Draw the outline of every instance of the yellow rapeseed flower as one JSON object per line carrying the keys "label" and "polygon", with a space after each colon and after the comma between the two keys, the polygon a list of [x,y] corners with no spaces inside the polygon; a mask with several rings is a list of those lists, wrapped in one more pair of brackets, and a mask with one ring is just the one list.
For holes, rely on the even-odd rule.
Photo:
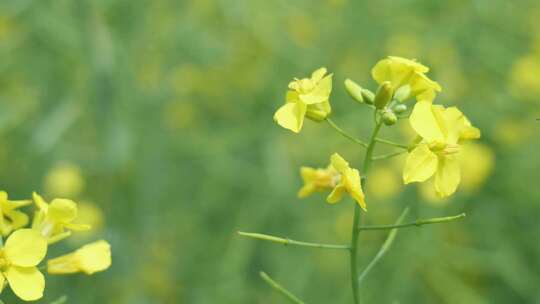
{"label": "yellow rapeseed flower", "polygon": [[430,79],[425,75],[429,70],[429,68],[416,61],[398,57],[390,56],[379,61],[372,69],[372,76],[377,82],[380,85],[387,81],[391,83],[394,94],[394,98],[400,101],[404,101],[409,98],[414,97],[419,101],[433,101],[437,92],[441,91],[440,85],[436,82]]}
{"label": "yellow rapeseed flower", "polygon": [[286,103],[275,112],[274,119],[279,125],[296,133],[301,131],[305,117],[320,121],[327,117],[331,111],[331,107],[329,102],[329,98],[332,88],[332,74],[326,75],[327,71],[326,68],[321,68],[312,73],[311,78],[297,79],[289,83],[289,89],[286,95]]}
{"label": "yellow rapeseed flower", "polygon": [[41,234],[47,238],[50,244],[66,238],[71,234],[71,230],[79,231],[91,229],[89,225],[79,224],[72,223],[77,217],[78,211],[76,203],[71,200],[65,199],[55,199],[48,205],[41,196],[34,192],[33,195],[33,199],[39,210],[35,214],[32,226],[35,229],[41,232]]}
{"label": "yellow rapeseed flower", "polygon": [[366,211],[365,197],[361,187],[360,174],[358,170],[350,167],[348,162],[343,159],[339,154],[334,153],[331,157],[329,166],[325,169],[317,169],[306,167],[301,167],[301,174],[304,181],[304,185],[297,194],[301,198],[305,197],[316,191],[331,191],[327,198],[327,203],[336,203],[340,201],[345,193],[349,193],[358,204]]}
{"label": "yellow rapeseed flower", "polygon": [[15,294],[23,300],[28,301],[36,300],[42,298],[45,285],[45,280],[43,275],[36,266],[42,261],[46,254],[47,250],[47,241],[38,231],[31,229],[20,229],[12,233],[8,238],[4,246],[0,250],[0,293],[3,288],[7,279],[7,282]]}
{"label": "yellow rapeseed flower", "polygon": [[24,213],[15,209],[31,204],[31,200],[15,200],[17,201],[8,200],[8,194],[4,191],[0,191],[0,233],[3,237],[9,235],[12,231],[22,227],[26,225],[29,221],[28,216]]}
{"label": "yellow rapeseed flower", "polygon": [[459,141],[465,139],[475,139],[480,137],[480,131],[471,125],[468,119],[455,107],[445,108],[439,105],[433,105],[428,102],[418,102],[415,107],[410,118],[410,124],[421,138],[421,142],[408,154],[403,174],[405,184],[413,182],[423,182],[435,175],[434,185],[437,196],[446,197],[455,192],[460,181],[460,164],[457,156],[460,150]]}
{"label": "yellow rapeseed flower", "polygon": [[85,182],[79,167],[70,163],[59,163],[50,170],[45,178],[44,186],[48,195],[63,197],[75,197],[81,193],[84,188]]}
{"label": "yellow rapeseed flower", "polygon": [[88,244],[73,252],[59,257],[48,260],[47,265],[47,271],[51,274],[68,274],[82,272],[89,275],[94,274],[92,273],[103,271],[110,267],[111,263],[111,251],[110,244],[103,240],[102,240]]}

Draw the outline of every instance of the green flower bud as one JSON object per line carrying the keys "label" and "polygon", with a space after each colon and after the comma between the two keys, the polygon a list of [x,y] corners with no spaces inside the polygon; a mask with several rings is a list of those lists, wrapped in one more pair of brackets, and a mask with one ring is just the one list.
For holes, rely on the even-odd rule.
{"label": "green flower bud", "polygon": [[364,100],[362,96],[362,87],[353,81],[349,79],[346,79],[344,83],[346,90],[351,97],[356,101],[360,103],[364,103]]}
{"label": "green flower bud", "polygon": [[375,95],[374,93],[367,89],[362,89],[361,93],[363,98],[363,101],[367,104],[368,104],[372,105],[374,101]]}
{"label": "green flower bud", "polygon": [[379,87],[375,96],[374,100],[374,104],[377,109],[382,109],[389,103],[392,98],[393,92],[391,83],[388,81],[384,81]]}
{"label": "green flower bud", "polygon": [[399,114],[405,113],[407,110],[407,106],[404,104],[398,104],[396,105],[395,105],[392,109],[394,113]]}
{"label": "green flower bud", "polygon": [[329,113],[321,110],[308,109],[306,113],[306,117],[314,121],[319,122],[325,120]]}
{"label": "green flower bud", "polygon": [[392,111],[388,110],[387,110],[382,113],[382,119],[384,124],[388,126],[394,125],[397,121],[397,117]]}

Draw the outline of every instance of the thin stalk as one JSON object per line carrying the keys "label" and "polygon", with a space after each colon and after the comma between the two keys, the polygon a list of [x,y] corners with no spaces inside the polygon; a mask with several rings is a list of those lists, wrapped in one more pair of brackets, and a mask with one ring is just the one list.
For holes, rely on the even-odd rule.
{"label": "thin stalk", "polygon": [[316,243],[300,241],[269,235],[257,233],[253,233],[243,232],[239,231],[238,234],[242,236],[248,237],[261,240],[277,243],[287,246],[288,245],[300,246],[305,247],[310,247],[326,249],[346,250],[350,250],[350,246],[347,245]]}
{"label": "thin stalk", "polygon": [[[360,302],[359,297],[358,270],[357,259],[358,243],[358,239],[360,230],[358,229],[360,220],[360,209],[359,205],[355,203],[354,206],[354,215],[352,229],[352,233],[350,247],[350,262],[351,284],[353,295],[354,304],[358,304]],[[382,125],[382,121],[377,121],[375,116],[375,121],[376,123],[370,139],[364,159],[363,165],[362,174],[366,175],[369,170],[372,160],[374,150],[376,143],[376,139]],[[363,179],[364,183],[365,185],[365,179]]]}
{"label": "thin stalk", "polygon": [[420,219],[413,222],[403,224],[385,225],[361,226],[360,225],[359,230],[381,230],[401,228],[414,227],[419,227],[423,225],[444,223],[452,221],[459,220],[465,218],[466,214],[463,213],[458,215],[445,217],[441,217],[426,219]]}
{"label": "thin stalk", "polygon": [[376,156],[372,157],[372,160],[375,161],[388,159],[402,154],[407,152],[405,149],[404,151],[400,151],[386,154],[378,156]]}
{"label": "thin stalk", "polygon": [[[387,238],[373,259],[367,266],[358,278],[358,284],[360,285],[370,271],[379,261],[385,254],[388,251],[396,237],[398,230],[397,228],[393,228],[390,232]],[[401,214],[397,220],[395,225],[399,225],[404,219],[409,211],[408,206]]]}
{"label": "thin stalk", "polygon": [[293,294],[278,283],[268,276],[265,272],[261,271],[259,274],[261,278],[275,290],[284,296],[293,303],[300,304],[305,304],[305,303]]}
{"label": "thin stalk", "polygon": [[380,138],[376,138],[375,141],[380,143],[384,143],[384,144],[408,150],[409,147],[407,145],[401,144],[388,140]]}
{"label": "thin stalk", "polygon": [[349,134],[335,124],[330,118],[326,118],[325,120],[327,121],[330,126],[343,136],[348,139],[360,145],[365,148],[367,148],[368,144],[367,144],[361,140],[358,139]]}

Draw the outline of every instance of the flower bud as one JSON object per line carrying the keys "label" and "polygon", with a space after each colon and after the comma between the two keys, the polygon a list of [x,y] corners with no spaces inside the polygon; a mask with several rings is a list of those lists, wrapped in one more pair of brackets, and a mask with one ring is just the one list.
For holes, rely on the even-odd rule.
{"label": "flower bud", "polygon": [[356,101],[360,103],[364,103],[364,101],[362,95],[362,87],[353,81],[349,79],[346,79],[344,83],[346,90],[351,97]]}
{"label": "flower bud", "polygon": [[394,113],[399,114],[405,113],[407,110],[407,106],[404,104],[398,104],[396,105],[395,105],[392,109]]}
{"label": "flower bud", "polygon": [[393,92],[391,84],[389,81],[384,81],[379,87],[375,96],[374,100],[374,104],[377,109],[382,109],[389,103],[392,98]]}
{"label": "flower bud", "polygon": [[363,99],[363,101],[367,104],[368,104],[372,105],[374,101],[375,95],[374,93],[367,89],[362,89],[361,92]]}
{"label": "flower bud", "polygon": [[329,113],[325,111],[322,110],[308,109],[306,113],[306,117],[314,121],[318,122],[322,121],[327,117]]}
{"label": "flower bud", "polygon": [[384,124],[388,126],[394,125],[397,121],[397,117],[392,111],[388,110],[387,110],[382,113],[382,119]]}

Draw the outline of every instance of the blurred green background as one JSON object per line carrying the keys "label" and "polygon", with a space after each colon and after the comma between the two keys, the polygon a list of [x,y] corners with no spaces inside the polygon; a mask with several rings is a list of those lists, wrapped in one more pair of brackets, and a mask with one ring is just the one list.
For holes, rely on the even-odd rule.
{"label": "blurred green background", "polygon": [[[262,269],[309,303],[351,303],[347,253],[281,246],[237,237],[236,230],[255,231],[309,241],[336,243],[349,242],[353,204],[348,200],[336,205],[324,204],[324,194],[300,200],[295,197],[300,185],[299,166],[326,166],[330,154],[337,151],[358,168],[365,152],[324,125],[308,121],[299,136],[279,127],[272,120],[273,112],[283,103],[286,86],[293,77],[304,77],[322,65],[334,73],[333,119],[346,130],[365,138],[370,133],[370,112],[349,99],[342,86],[346,77],[374,90],[370,67],[387,55],[415,58],[432,68],[429,75],[444,87],[437,102],[458,106],[483,133],[480,144],[472,146],[471,162],[465,163],[461,191],[445,202],[436,200],[426,187],[400,185],[401,159],[376,163],[367,191],[368,212],[364,216],[364,224],[391,224],[405,206],[413,208],[409,220],[467,212],[466,221],[401,230],[393,247],[361,287],[363,303],[540,303],[539,187],[540,109],[540,3],[536,1],[475,0],[471,1],[397,0],[257,1],[208,0],[186,1],[68,0],[48,1],[21,0],[0,2],[0,171],[2,187],[13,198],[28,198],[35,189],[49,199],[62,195],[83,202],[80,215],[97,227],[95,234],[79,236],[50,250],[60,254],[90,240],[105,238],[113,244],[113,266],[109,271],[92,276],[48,277],[45,298],[37,303],[48,303],[65,294],[72,303],[284,303],[283,299],[257,277]],[[387,236],[385,231],[360,234],[360,263],[365,266]],[[403,142],[411,139],[405,123],[383,131],[386,137]],[[8,288],[0,296],[7,303],[17,303]]]}

